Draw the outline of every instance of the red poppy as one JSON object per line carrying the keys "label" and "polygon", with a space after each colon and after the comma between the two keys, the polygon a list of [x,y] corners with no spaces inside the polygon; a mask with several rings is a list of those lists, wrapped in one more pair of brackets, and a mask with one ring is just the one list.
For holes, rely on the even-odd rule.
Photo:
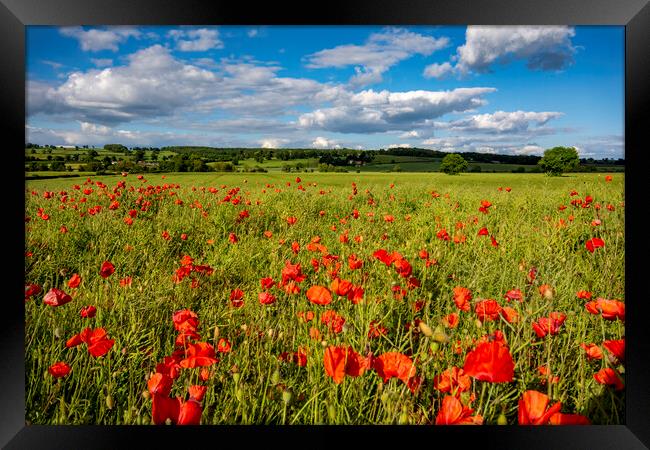
{"label": "red poppy", "polygon": [[356,254],[351,254],[348,258],[348,263],[349,267],[351,270],[355,270],[361,268],[363,265],[363,260],[358,258]]}
{"label": "red poppy", "polygon": [[480,343],[474,350],[468,353],[466,357],[463,369],[466,374],[482,381],[487,381],[496,383],[503,382],[511,382],[514,377],[514,362],[507,346],[498,341]]}
{"label": "red poppy", "polygon": [[585,350],[587,358],[591,360],[594,359],[602,359],[602,350],[597,345],[593,344],[594,343],[590,344],[581,343],[579,346]]}
{"label": "red poppy", "polygon": [[61,378],[66,376],[70,373],[71,369],[67,363],[63,362],[56,362],[48,368],[48,372],[55,378]]}
{"label": "red poppy", "polygon": [[244,303],[243,299],[244,293],[241,289],[235,289],[231,291],[230,298],[231,305],[236,308],[243,307]]}
{"label": "red poppy", "polygon": [[408,384],[409,379],[415,376],[416,370],[412,360],[407,356],[398,352],[387,352],[374,359],[372,363],[372,367],[383,380],[386,383],[390,378],[395,377]]}
{"label": "red poppy", "polygon": [[39,294],[43,291],[42,290],[41,286],[36,284],[29,284],[25,285],[25,301],[26,301],[33,296]]}
{"label": "red poppy", "polygon": [[190,399],[194,400],[198,402],[201,402],[204,396],[207,391],[207,386],[203,385],[192,385],[188,387],[188,394],[189,392]]}
{"label": "red poppy", "polygon": [[275,283],[273,279],[269,277],[267,277],[260,279],[260,281],[261,287],[264,289],[269,289],[273,287]]}
{"label": "red poppy", "polygon": [[586,247],[589,252],[594,253],[595,248],[599,248],[604,247],[605,243],[604,242],[601,238],[596,237],[586,241]]}
{"label": "red poppy", "polygon": [[169,375],[157,372],[153,375],[149,379],[147,383],[149,392],[153,395],[159,395],[168,396],[171,390],[173,382],[172,378]]}
{"label": "red poppy", "polygon": [[76,273],[72,275],[72,276],[68,282],[68,284],[67,282],[69,288],[77,288],[79,285],[81,281],[81,277]]}
{"label": "red poppy", "polygon": [[82,340],[87,343],[89,353],[95,358],[103,356],[107,354],[114,344],[114,339],[108,339],[106,331],[102,328],[97,328],[97,329],[90,331],[90,329],[83,330],[88,332],[85,337],[82,331]]}
{"label": "red poppy", "polygon": [[229,239],[230,243],[237,243],[239,239],[238,238],[235,233],[229,233]]}
{"label": "red poppy", "polygon": [[72,301],[72,297],[61,290],[56,288],[53,288],[48,291],[44,297],[43,302],[48,305],[56,307],[61,306],[71,301]]}
{"label": "red poppy", "polygon": [[322,314],[321,319],[321,323],[327,325],[329,329],[333,332],[337,334],[342,331],[345,320],[342,316],[338,315],[335,310],[327,310]]}
{"label": "red poppy", "polygon": [[133,277],[129,276],[122,279],[121,279],[119,283],[121,287],[130,287],[132,283],[132,278]]}
{"label": "red poppy", "polygon": [[578,298],[590,300],[591,299],[593,294],[591,292],[583,290],[576,292],[577,299]]}
{"label": "red poppy", "polygon": [[370,322],[369,326],[369,330],[367,335],[369,339],[371,339],[378,338],[382,336],[386,336],[388,332],[388,329],[382,325],[381,325],[376,321],[374,320]]}
{"label": "red poppy", "polygon": [[364,293],[364,289],[360,286],[355,286],[353,285],[348,292],[347,297],[353,304],[358,304],[363,298]]}
{"label": "red poppy", "polygon": [[532,324],[533,329],[539,338],[544,338],[547,334],[554,335],[558,335],[560,326],[564,323],[566,318],[566,314],[561,313],[557,312],[551,312],[549,317],[542,317]]}
{"label": "red poppy", "polygon": [[177,423],[181,405],[181,400],[179,397],[171,398],[166,395],[161,395],[157,394],[153,395],[152,404],[152,420],[155,425],[163,425],[167,423],[173,424]]}
{"label": "red poppy", "polygon": [[463,405],[459,399],[453,396],[446,396],[443,400],[439,411],[436,417],[436,425],[479,425],[483,423],[483,419],[482,416],[478,415],[472,417],[473,410]]}
{"label": "red poppy", "polygon": [[100,274],[102,278],[106,278],[113,274],[115,272],[115,268],[113,264],[112,263],[108,261],[104,261],[101,266],[100,270]]}
{"label": "red poppy", "polygon": [[450,239],[449,235],[446,230],[446,229],[442,228],[444,229],[439,230],[436,235],[438,239],[445,241],[449,241]]}
{"label": "red poppy", "polygon": [[219,361],[216,357],[214,347],[210,344],[206,342],[200,342],[198,343],[189,345],[185,353],[185,358],[180,361],[180,366],[184,368],[189,368],[209,366],[218,362]]}
{"label": "red poppy", "polygon": [[478,231],[477,235],[480,236],[488,236],[489,234],[488,229],[485,227],[483,227]]}
{"label": "red poppy", "polygon": [[91,318],[95,317],[96,313],[96,307],[95,307],[91,305],[83,307],[80,311],[80,316],[83,318]]}
{"label": "red poppy", "polygon": [[470,290],[466,288],[458,286],[453,289],[454,297],[454,302],[459,309],[463,311],[470,311],[470,305],[469,301],[473,298]]}
{"label": "red poppy", "polygon": [[474,311],[477,315],[479,320],[483,322],[487,320],[496,320],[499,316],[501,309],[500,305],[496,301],[492,299],[487,299],[476,303]]}
{"label": "red poppy", "polygon": [[349,347],[341,346],[330,346],[325,350],[324,357],[324,366],[326,375],[332,378],[337,385],[343,381],[346,374],[354,377],[361,376],[369,366],[369,360],[359,355]]}
{"label": "red poppy", "polygon": [[576,414],[572,414],[554,413],[550,418],[548,424],[551,425],[591,425],[590,420],[586,417],[582,415]]}
{"label": "red poppy", "polygon": [[330,286],[331,291],[335,293],[340,296],[346,296],[350,290],[353,286],[351,282],[346,280],[342,280],[337,277],[332,282]]}
{"label": "red poppy", "polygon": [[332,297],[330,292],[326,287],[316,285],[311,287],[307,290],[306,295],[309,301],[316,304],[321,305],[328,305],[332,301]]}
{"label": "red poppy", "polygon": [[519,321],[519,315],[517,311],[513,308],[509,307],[506,306],[501,309],[500,313],[508,323],[515,323]]}
{"label": "red poppy", "polygon": [[599,383],[608,386],[612,386],[616,390],[624,390],[624,385],[622,380],[618,373],[613,369],[608,367],[601,370],[593,375],[594,379]]}
{"label": "red poppy", "polygon": [[260,304],[267,305],[274,304],[277,299],[275,296],[268,292],[264,291],[265,292],[260,292],[258,295],[258,299]]}
{"label": "red poppy", "polygon": [[224,338],[220,338],[217,344],[217,351],[221,353],[229,353],[231,350],[231,344],[228,340]]}
{"label": "red poppy", "polygon": [[286,219],[288,224],[290,225],[294,225],[297,221],[297,218],[292,216],[291,216]]}
{"label": "red poppy", "polygon": [[302,282],[306,277],[301,271],[301,266],[299,263],[294,265],[289,261],[287,260],[283,269],[282,270],[282,283],[285,284],[290,280],[297,282]]}
{"label": "red poppy", "polygon": [[601,298],[597,298],[595,301],[591,301],[585,304],[585,308],[591,313],[596,315],[601,314],[604,319],[611,320],[619,319],[624,322],[625,320],[625,304],[616,300],[609,300]]}
{"label": "red poppy", "polygon": [[459,321],[459,314],[457,313],[452,313],[443,317],[442,321],[443,325],[450,328],[454,328],[458,325]]}
{"label": "red poppy", "polygon": [[518,289],[512,289],[507,292],[504,296],[508,302],[515,300],[522,302],[523,300],[523,293]]}
{"label": "red poppy", "polygon": [[412,273],[412,267],[408,261],[402,258],[403,259],[399,259],[395,260],[394,265],[395,263],[395,269],[400,276],[404,278],[409,278]]}
{"label": "red poppy", "polygon": [[195,331],[198,327],[199,323],[199,319],[197,314],[189,309],[181,310],[174,313],[173,317],[174,327],[177,331]]}
{"label": "red poppy", "polygon": [[624,362],[625,348],[625,339],[620,339],[618,340],[608,340],[604,341],[602,345],[606,348],[617,361]]}
{"label": "red poppy", "polygon": [[452,367],[435,376],[433,380],[434,388],[440,391],[440,392],[449,393],[456,395],[462,392],[468,391],[471,387],[471,380],[469,376],[464,373],[464,370],[457,367]]}
{"label": "red poppy", "polygon": [[549,402],[549,397],[542,393],[533,390],[529,390],[524,393],[519,401],[518,416],[518,421],[519,425],[546,425],[549,421],[550,417],[560,411],[562,405],[559,401],[551,407],[547,409]]}

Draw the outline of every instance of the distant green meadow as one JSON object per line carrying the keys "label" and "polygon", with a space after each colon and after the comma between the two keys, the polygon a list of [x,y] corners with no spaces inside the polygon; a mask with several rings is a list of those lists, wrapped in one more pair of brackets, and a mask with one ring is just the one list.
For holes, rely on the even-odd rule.
{"label": "distant green meadow", "polygon": [[[567,174],[558,178],[539,174],[485,173],[364,173],[360,173],[152,173],[35,180],[25,181],[25,314],[26,420],[33,424],[460,424],[623,424],[625,407],[624,314],[625,292],[624,173]],[[418,162],[394,161],[405,169]]]}

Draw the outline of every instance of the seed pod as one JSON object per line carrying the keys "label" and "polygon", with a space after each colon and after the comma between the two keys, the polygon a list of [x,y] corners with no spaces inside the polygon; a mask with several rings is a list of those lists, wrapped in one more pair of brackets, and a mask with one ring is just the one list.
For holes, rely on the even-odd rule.
{"label": "seed pod", "polygon": [[402,408],[402,410],[398,420],[398,424],[401,425],[408,425],[409,423],[409,418],[407,410],[407,407],[404,405]]}
{"label": "seed pod", "polygon": [[215,339],[215,340],[219,337],[220,331],[218,326],[215,326],[214,330],[214,334],[213,335]]}
{"label": "seed pod", "polygon": [[507,425],[507,420],[506,416],[502,413],[498,416],[497,423],[499,425]]}
{"label": "seed pod", "polygon": [[61,331],[59,327],[56,327],[53,332],[55,338],[59,339],[61,336]]}
{"label": "seed pod", "polygon": [[106,396],[106,404],[109,410],[112,410],[114,406],[114,403],[113,398],[110,394]]}
{"label": "seed pod", "polygon": [[446,343],[450,340],[449,339],[447,335],[444,331],[444,328],[439,325],[435,328],[435,329],[432,334],[432,338],[435,342],[442,343]]}
{"label": "seed pod", "polygon": [[432,337],[434,333],[433,334],[433,330],[425,323],[426,322],[420,321],[418,325],[419,328],[422,333],[427,337]]}
{"label": "seed pod", "polygon": [[335,422],[336,420],[336,412],[337,412],[335,404],[331,403],[329,403],[327,408],[328,410],[328,415],[329,419],[331,422]]}
{"label": "seed pod", "polygon": [[439,350],[439,343],[435,341],[433,341],[432,343],[431,341],[430,347],[431,351],[435,353],[436,352]]}
{"label": "seed pod", "polygon": [[235,390],[235,396],[237,400],[241,402],[243,399],[243,389],[239,387],[238,386]]}
{"label": "seed pod", "polygon": [[279,369],[276,369],[273,373],[271,377],[271,381],[274,385],[279,383],[280,379],[280,373]]}
{"label": "seed pod", "polygon": [[232,374],[233,378],[233,379],[236,385],[239,382],[240,378],[240,374],[237,372],[236,372]]}
{"label": "seed pod", "polygon": [[293,396],[291,391],[287,390],[284,390],[282,393],[282,399],[284,403],[288,405],[291,401]]}

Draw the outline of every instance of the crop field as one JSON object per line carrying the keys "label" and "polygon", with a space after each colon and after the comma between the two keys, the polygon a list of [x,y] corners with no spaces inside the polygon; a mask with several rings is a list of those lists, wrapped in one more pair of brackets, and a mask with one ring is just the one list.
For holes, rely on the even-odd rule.
{"label": "crop field", "polygon": [[333,424],[506,425],[623,424],[625,407],[624,174],[573,174],[555,178],[537,174],[346,173],[272,173],[178,173],[29,180],[25,183],[25,316],[26,420],[32,424],[148,425],[153,424]]}

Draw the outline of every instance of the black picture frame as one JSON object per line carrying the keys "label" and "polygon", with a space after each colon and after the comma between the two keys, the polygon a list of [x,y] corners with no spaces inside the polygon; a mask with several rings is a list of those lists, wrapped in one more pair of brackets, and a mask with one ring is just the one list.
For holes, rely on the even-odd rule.
{"label": "black picture frame", "polygon": [[[643,294],[645,236],[643,223],[644,201],[644,173],[650,166],[645,164],[647,116],[643,114],[650,104],[650,6],[647,0],[457,0],[448,2],[363,0],[295,4],[272,2],[259,3],[187,0],[112,0],[0,0],[0,48],[4,61],[0,66],[0,101],[5,127],[5,171],[18,179],[2,197],[11,226],[18,229],[5,235],[7,269],[4,282],[11,287],[4,300],[3,320],[0,329],[0,385],[2,402],[0,408],[0,444],[9,449],[40,448],[132,448],[138,442],[149,447],[192,446],[201,444],[249,446],[261,438],[265,446],[273,439],[282,445],[344,447],[355,441],[384,446],[398,436],[399,445],[442,445],[442,438],[449,445],[485,449],[523,448],[532,449],[650,449],[650,359],[649,310],[647,296]],[[626,301],[627,305],[626,406],[625,425],[613,426],[511,427],[393,427],[379,426],[357,427],[243,427],[219,426],[186,427],[122,426],[25,426],[24,312],[19,293],[24,275],[12,273],[24,270],[15,263],[14,254],[20,262],[24,249],[19,237],[24,235],[23,211],[25,198],[17,193],[23,184],[24,163],[22,150],[25,134],[25,26],[33,25],[160,25],[164,24],[293,25],[482,25],[625,25],[625,91]]]}

